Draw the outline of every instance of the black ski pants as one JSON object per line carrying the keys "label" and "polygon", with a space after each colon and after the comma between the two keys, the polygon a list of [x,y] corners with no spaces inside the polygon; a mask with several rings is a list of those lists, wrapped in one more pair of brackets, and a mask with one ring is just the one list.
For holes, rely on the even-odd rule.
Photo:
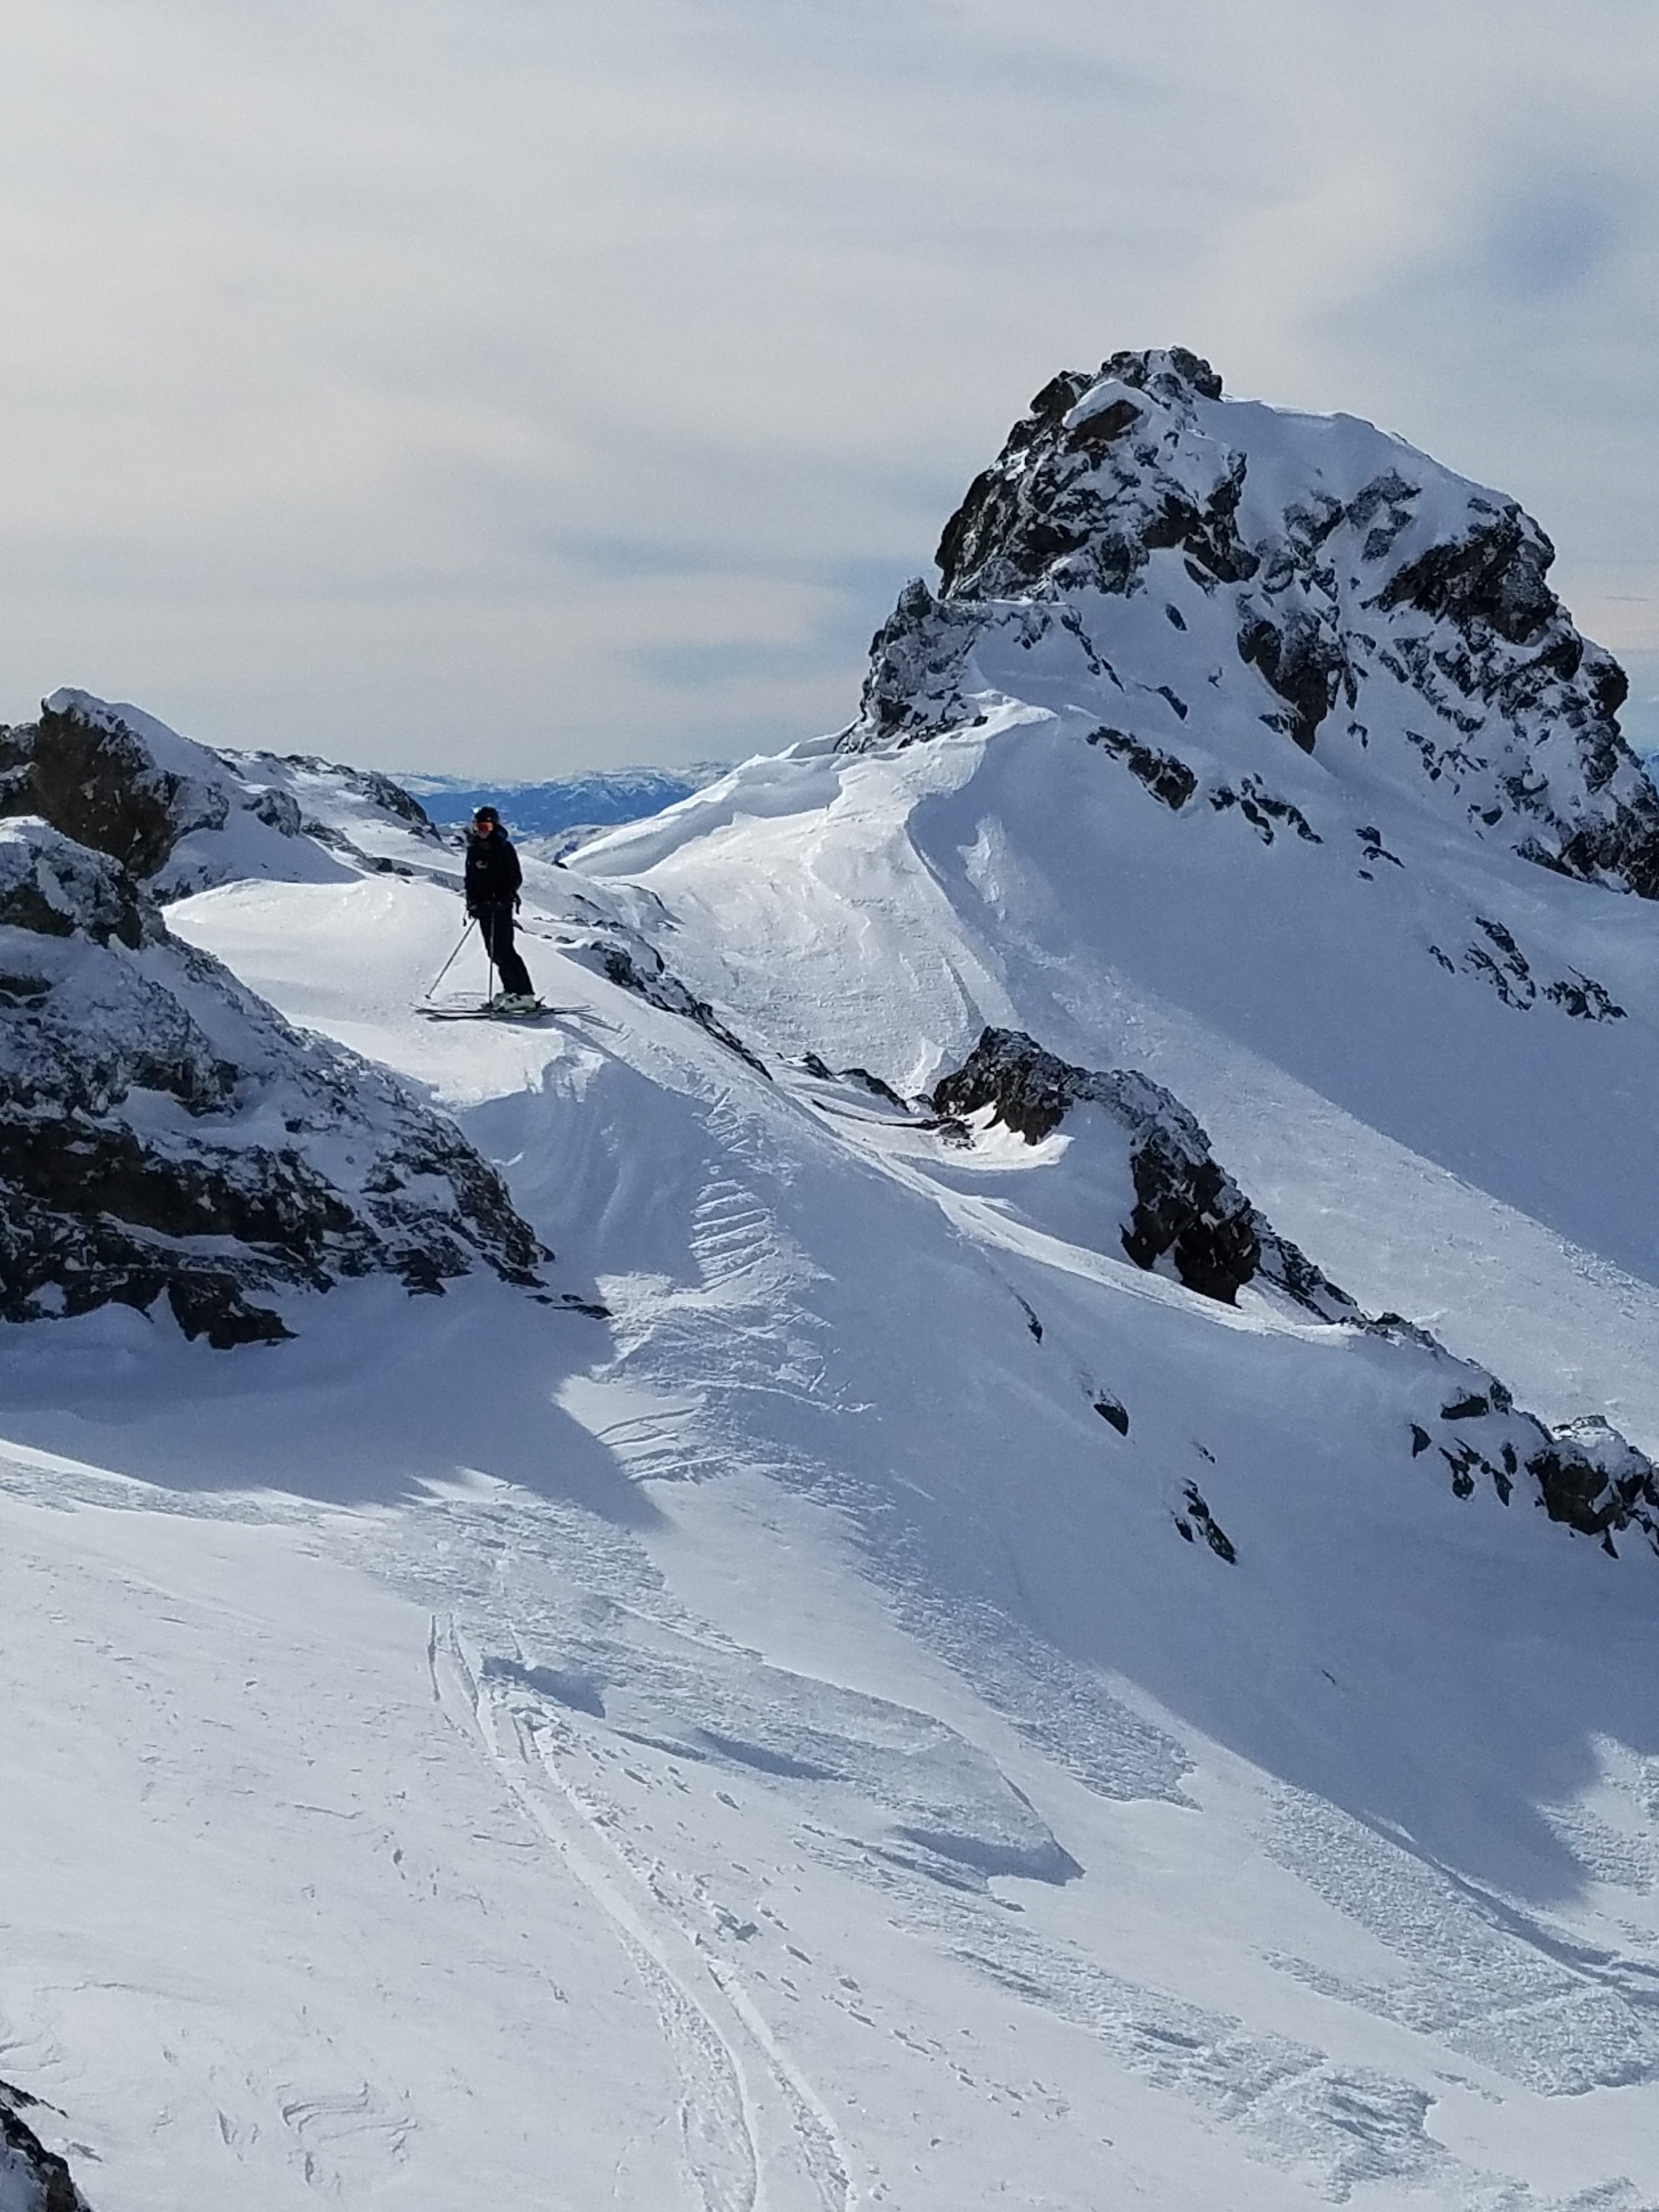
{"label": "black ski pants", "polygon": [[506,993],[530,997],[534,995],[533,986],[523,960],[514,948],[513,907],[509,902],[481,905],[477,913],[486,951],[498,975],[501,989]]}

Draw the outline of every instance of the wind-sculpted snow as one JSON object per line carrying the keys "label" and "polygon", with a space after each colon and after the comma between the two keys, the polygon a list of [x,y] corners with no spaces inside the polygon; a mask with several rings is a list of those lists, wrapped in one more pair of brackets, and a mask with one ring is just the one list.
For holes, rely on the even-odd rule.
{"label": "wind-sculpted snow", "polygon": [[528,1285],[543,1249],[513,1209],[503,1184],[450,1123],[420,1105],[386,1072],[291,1028],[210,956],[169,936],[155,904],[119,864],[25,817],[0,823],[0,1178],[6,1200],[0,1237],[0,1311],[12,1322],[88,1311],[112,1299],[145,1309],[164,1296],[181,1328],[221,1347],[289,1334],[271,1297],[377,1271],[399,1275],[410,1290],[433,1291],[480,1263]]}
{"label": "wind-sculpted snow", "polygon": [[483,1658],[482,1680],[532,1693],[572,1716],[585,1716],[614,1737],[752,1782],[758,1777],[810,1786],[797,1793],[822,1819],[865,1827],[871,1849],[955,1887],[983,1887],[993,1875],[1063,1882],[1081,1872],[1034,1810],[977,1748],[931,1716],[761,1664],[746,1653],[724,1653],[591,1601],[562,1623],[545,1620],[520,1659]]}
{"label": "wind-sculpted snow", "polygon": [[851,750],[982,725],[989,714],[1021,702],[1092,723],[1170,807],[1186,805],[1197,779],[1183,757],[1182,734],[1255,766],[1262,728],[1319,758],[1340,777],[1407,793],[1443,818],[1566,873],[1659,897],[1659,802],[1617,725],[1627,683],[1611,657],[1581,637],[1547,582],[1553,548],[1516,502],[1463,480],[1402,443],[1351,417],[1310,418],[1227,398],[1209,365],[1177,349],[1114,355],[1096,374],[1067,371],[1047,385],[946,526],[939,550],[940,592],[914,581],[874,642],[861,719],[840,741]]}

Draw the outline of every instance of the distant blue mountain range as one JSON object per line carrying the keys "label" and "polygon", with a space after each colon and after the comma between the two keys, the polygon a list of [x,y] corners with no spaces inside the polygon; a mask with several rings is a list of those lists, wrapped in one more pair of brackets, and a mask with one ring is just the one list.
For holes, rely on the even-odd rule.
{"label": "distant blue mountain range", "polygon": [[441,824],[465,823],[477,805],[495,804],[508,831],[520,836],[554,836],[575,827],[614,825],[647,817],[691,794],[726,772],[725,763],[698,763],[676,772],[641,768],[539,781],[480,783],[432,775],[408,775],[397,779],[418,799],[434,821]]}

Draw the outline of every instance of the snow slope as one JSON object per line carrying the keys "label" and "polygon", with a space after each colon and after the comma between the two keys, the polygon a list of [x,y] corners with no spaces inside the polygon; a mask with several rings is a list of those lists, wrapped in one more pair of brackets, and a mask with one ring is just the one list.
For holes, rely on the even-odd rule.
{"label": "snow slope", "polygon": [[[428,1023],[413,1008],[460,929],[449,860],[331,881],[232,880],[172,906],[168,921],[283,1012],[425,1086],[506,1176],[516,1206],[606,1317],[542,1306],[482,1275],[411,1304],[392,1284],[343,1284],[289,1343],[222,1355],[125,1309],[11,1332],[0,1390],[0,1602],[16,1691],[0,1722],[12,1802],[0,2071],[61,2106],[97,2212],[188,2203],[639,2205],[720,2212],[1368,2205],[1632,2212],[1659,2203],[1659,1565],[1634,1533],[1607,1552],[1547,1516],[1523,1472],[1502,1488],[1504,1413],[1475,1359],[1552,1421],[1615,1410],[1637,1443],[1659,1445],[1650,1352],[1659,1294],[1644,1146],[1655,1075],[1654,902],[1547,869],[1455,816],[1441,790],[1195,709],[1163,750],[1193,779],[1171,805],[1066,672],[918,733],[921,718],[758,763],[526,882],[527,956],[562,1018],[539,1028]],[[1346,1290],[1437,1331],[1325,1319],[1252,1278],[1229,1304],[1125,1251],[1133,1168],[1091,1090],[1033,1144],[986,1106],[945,1116],[918,1101],[991,1026],[1024,1032],[1079,1070],[1141,1070],[1194,1109],[1248,1198]]]}

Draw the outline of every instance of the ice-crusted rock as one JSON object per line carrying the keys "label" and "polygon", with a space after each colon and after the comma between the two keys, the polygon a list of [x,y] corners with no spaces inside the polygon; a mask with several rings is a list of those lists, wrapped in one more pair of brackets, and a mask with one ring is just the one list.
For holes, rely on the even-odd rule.
{"label": "ice-crusted rock", "polygon": [[23,2116],[29,2112],[38,2118],[45,2108],[37,2099],[4,2081],[0,2081],[0,2205],[7,2212],[89,2212],[85,2199],[76,2185],[66,2160],[44,2145],[35,2130]]}
{"label": "ice-crusted rock", "polygon": [[164,1294],[181,1327],[219,1346],[289,1333],[269,1297],[381,1272],[427,1291],[482,1264],[514,1281],[532,1282],[543,1248],[513,1209],[502,1182],[448,1121],[416,1102],[389,1073],[289,1025],[210,956],[173,938],[146,890],[112,858],[75,843],[38,818],[0,821],[0,1317],[15,1321],[84,1311],[112,1300],[146,1309]]}
{"label": "ice-crusted rock", "polygon": [[1587,1416],[1561,1427],[1527,1462],[1536,1478],[1550,1516],[1590,1535],[1638,1525],[1659,1552],[1659,1486],[1653,1464],[1600,1416]]}
{"label": "ice-crusted rock", "polygon": [[1226,398],[1210,365],[1180,348],[1114,355],[1097,374],[1066,372],[1045,386],[946,526],[939,550],[939,591],[913,580],[874,641],[860,719],[840,740],[850,750],[973,727],[1013,703],[1058,714],[1117,750],[1168,805],[1180,808],[1197,782],[1180,757],[1179,730],[1189,720],[1212,750],[1243,750],[1263,724],[1298,748],[1413,793],[1433,810],[1565,873],[1659,897],[1659,800],[1618,726],[1626,678],[1608,654],[1581,636],[1550,587],[1551,542],[1515,501],[1461,478],[1405,444],[1352,417],[1310,417]]}
{"label": "ice-crusted rock", "polygon": [[1553,1520],[1600,1541],[1616,1555],[1613,1535],[1634,1529],[1659,1553],[1659,1474],[1652,1462],[1599,1415],[1582,1418],[1553,1429],[1513,1402],[1510,1392],[1497,1377],[1474,1363],[1457,1359],[1430,1333],[1392,1313],[1365,1323],[1373,1336],[1429,1355],[1439,1403],[1412,1427],[1413,1455],[1436,1453],[1449,1468],[1454,1494],[1468,1498],[1484,1480],[1507,1505],[1522,1470],[1534,1478],[1537,1503]]}
{"label": "ice-crusted rock", "polygon": [[37,815],[76,842],[111,856],[163,902],[246,877],[326,882],[398,865],[388,854],[368,852],[350,830],[393,828],[400,843],[437,847],[443,840],[416,800],[385,775],[330,765],[307,757],[216,752],[189,740],[132,705],[107,702],[67,688],[45,700],[38,722],[0,729],[0,815]]}
{"label": "ice-crusted rock", "polygon": [[1212,1155],[1203,1127],[1174,1095],[1137,1071],[1092,1071],[1067,1064],[1020,1032],[987,1027],[963,1066],[939,1079],[932,1097],[937,1112],[961,1117],[984,1110],[1034,1145],[1050,1134],[1079,1103],[1097,1107],[1127,1138],[1134,1201],[1131,1218],[1121,1224],[1122,1249],[1137,1266],[1148,1269],[1167,1258],[1183,1285],[1214,1299],[1234,1304],[1240,1288],[1260,1275],[1321,1319],[1360,1318],[1358,1307],[1295,1246],[1279,1237]]}

